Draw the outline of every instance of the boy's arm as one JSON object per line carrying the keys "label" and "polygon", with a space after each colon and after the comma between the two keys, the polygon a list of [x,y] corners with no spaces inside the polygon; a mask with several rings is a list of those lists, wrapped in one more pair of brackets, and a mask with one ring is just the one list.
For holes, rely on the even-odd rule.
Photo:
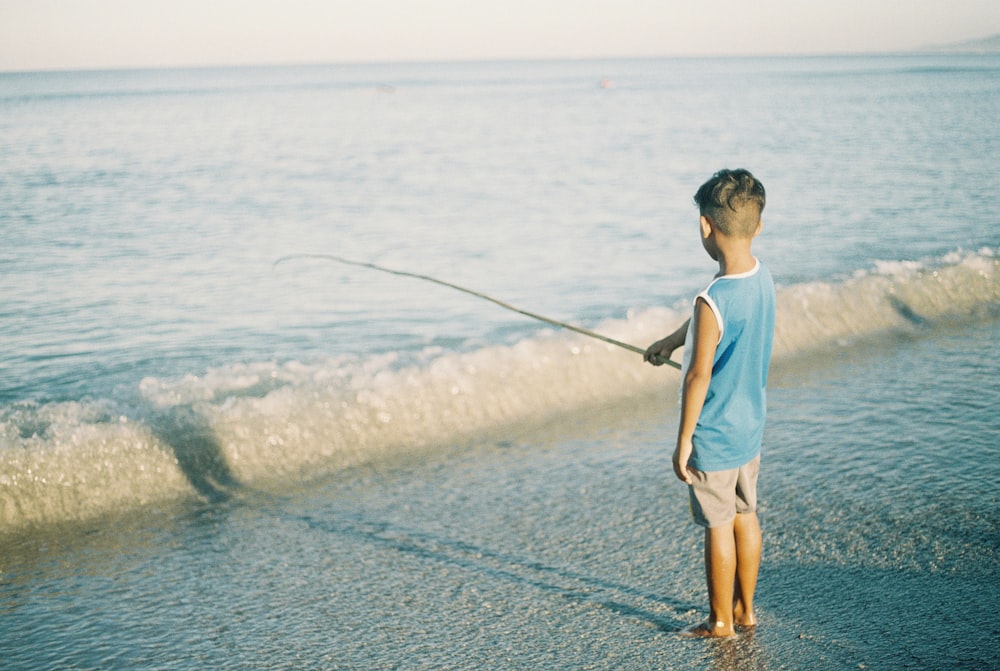
{"label": "boy's arm", "polygon": [[673,351],[680,347],[684,344],[691,319],[688,319],[674,332],[662,339],[655,342],[647,348],[644,354],[644,360],[649,363],[655,366],[659,366],[669,359]]}
{"label": "boy's arm", "polygon": [[697,422],[704,404],[712,374],[713,365],[720,332],[715,315],[704,299],[698,298],[692,322],[693,334],[693,350],[690,363],[684,379],[681,397],[681,415],[677,443],[673,456],[673,466],[676,476],[689,485],[692,481],[687,467],[693,450],[692,440]]}

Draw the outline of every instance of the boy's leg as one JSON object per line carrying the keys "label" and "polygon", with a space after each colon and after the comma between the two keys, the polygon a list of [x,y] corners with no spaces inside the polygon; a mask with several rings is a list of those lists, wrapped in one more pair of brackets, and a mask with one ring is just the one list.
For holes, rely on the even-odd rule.
{"label": "boy's leg", "polygon": [[696,523],[705,528],[704,541],[704,559],[710,609],[710,615],[707,621],[687,631],[691,636],[732,636],[734,632],[733,612],[734,598],[734,588],[737,560],[734,526],[735,504],[734,500],[738,476],[738,469],[710,472],[688,469],[694,479],[688,490],[693,516]]}
{"label": "boy's leg", "polygon": [[756,626],[756,619],[753,606],[753,600],[761,558],[762,538],[757,513],[753,512],[737,513],[734,525],[734,532],[736,559],[736,578],[734,608],[734,622],[742,626]]}
{"label": "boy's leg", "polygon": [[761,555],[761,532],[756,511],[756,487],[760,461],[758,457],[737,469],[707,473],[690,468],[694,481],[689,489],[692,510],[696,522],[705,527],[705,564],[711,612],[709,620],[690,632],[695,635],[728,636],[734,634],[734,625],[751,626],[756,624],[753,601]]}
{"label": "boy's leg", "polygon": [[734,634],[733,608],[734,600],[734,582],[738,565],[736,539],[733,522],[715,527],[705,528],[705,564],[710,606],[709,620],[704,624],[702,634],[712,636],[730,636]]}

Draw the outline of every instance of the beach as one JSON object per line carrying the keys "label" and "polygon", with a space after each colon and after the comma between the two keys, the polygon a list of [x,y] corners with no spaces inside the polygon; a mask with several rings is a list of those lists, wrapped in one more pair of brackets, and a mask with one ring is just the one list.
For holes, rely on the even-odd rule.
{"label": "beach", "polygon": [[[977,350],[995,338],[996,322],[949,329],[912,342],[910,351],[855,350],[806,376],[777,369],[760,502],[765,544],[759,591],[759,627],[732,640],[707,642],[680,638],[675,631],[705,617],[700,530],[690,521],[685,491],[669,474],[669,441],[677,426],[674,410],[658,396],[553,419],[544,426],[357,467],[326,481],[279,493],[236,487],[224,502],[180,504],[54,534],[21,538],[7,559],[3,597],[7,633],[4,656],[11,668],[193,668],[522,668],[825,669],[990,668],[995,662],[998,618],[988,614],[983,627],[967,628],[967,604],[996,597],[996,523],[979,512],[995,504],[993,442],[974,439],[998,398],[995,385],[966,409],[963,439],[972,468],[948,468],[951,426],[937,425],[909,434],[897,430],[944,400],[932,383],[944,369],[964,377]],[[904,469],[884,470],[886,453],[910,453],[913,444],[932,445]],[[898,397],[880,409],[869,405],[873,385]],[[984,383],[997,373],[971,367]],[[829,434],[854,436],[831,442]]]}
{"label": "beach", "polygon": [[[0,376],[0,660],[11,669],[470,669],[989,669],[997,667],[1000,617],[971,610],[997,600],[998,365],[993,355],[1000,317],[1000,228],[982,198],[999,186],[992,162],[1000,97],[996,57],[926,56],[327,66],[0,75],[0,179],[4,350]],[[778,319],[760,489],[764,552],[757,598],[760,626],[727,641],[689,640],[676,634],[707,614],[701,535],[669,462],[677,427],[677,370],[644,364],[639,354],[426,282],[308,258],[274,266],[285,254],[331,254],[440,278],[641,348],[675,329],[715,270],[697,239],[693,189],[722,165],[749,167],[769,188],[764,231],[754,246],[778,283]],[[751,106],[696,112],[731,86],[734,71]]]}

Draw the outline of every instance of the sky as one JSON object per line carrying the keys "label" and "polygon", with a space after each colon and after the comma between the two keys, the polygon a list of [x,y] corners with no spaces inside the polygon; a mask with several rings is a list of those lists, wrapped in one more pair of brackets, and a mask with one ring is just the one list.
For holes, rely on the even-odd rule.
{"label": "sky", "polygon": [[1000,1],[994,0],[680,0],[0,0],[0,71],[298,63],[670,56],[871,53],[900,51],[983,38],[1000,33]]}

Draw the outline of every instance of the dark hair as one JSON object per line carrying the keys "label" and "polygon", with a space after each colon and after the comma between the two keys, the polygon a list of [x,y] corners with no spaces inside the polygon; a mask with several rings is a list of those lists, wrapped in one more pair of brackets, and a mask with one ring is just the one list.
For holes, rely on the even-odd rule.
{"label": "dark hair", "polygon": [[747,170],[743,169],[731,170],[725,169],[717,172],[704,184],[699,188],[694,197],[695,203],[699,206],[701,214],[710,217],[724,234],[735,237],[752,236],[756,230],[766,201],[764,185]]}

